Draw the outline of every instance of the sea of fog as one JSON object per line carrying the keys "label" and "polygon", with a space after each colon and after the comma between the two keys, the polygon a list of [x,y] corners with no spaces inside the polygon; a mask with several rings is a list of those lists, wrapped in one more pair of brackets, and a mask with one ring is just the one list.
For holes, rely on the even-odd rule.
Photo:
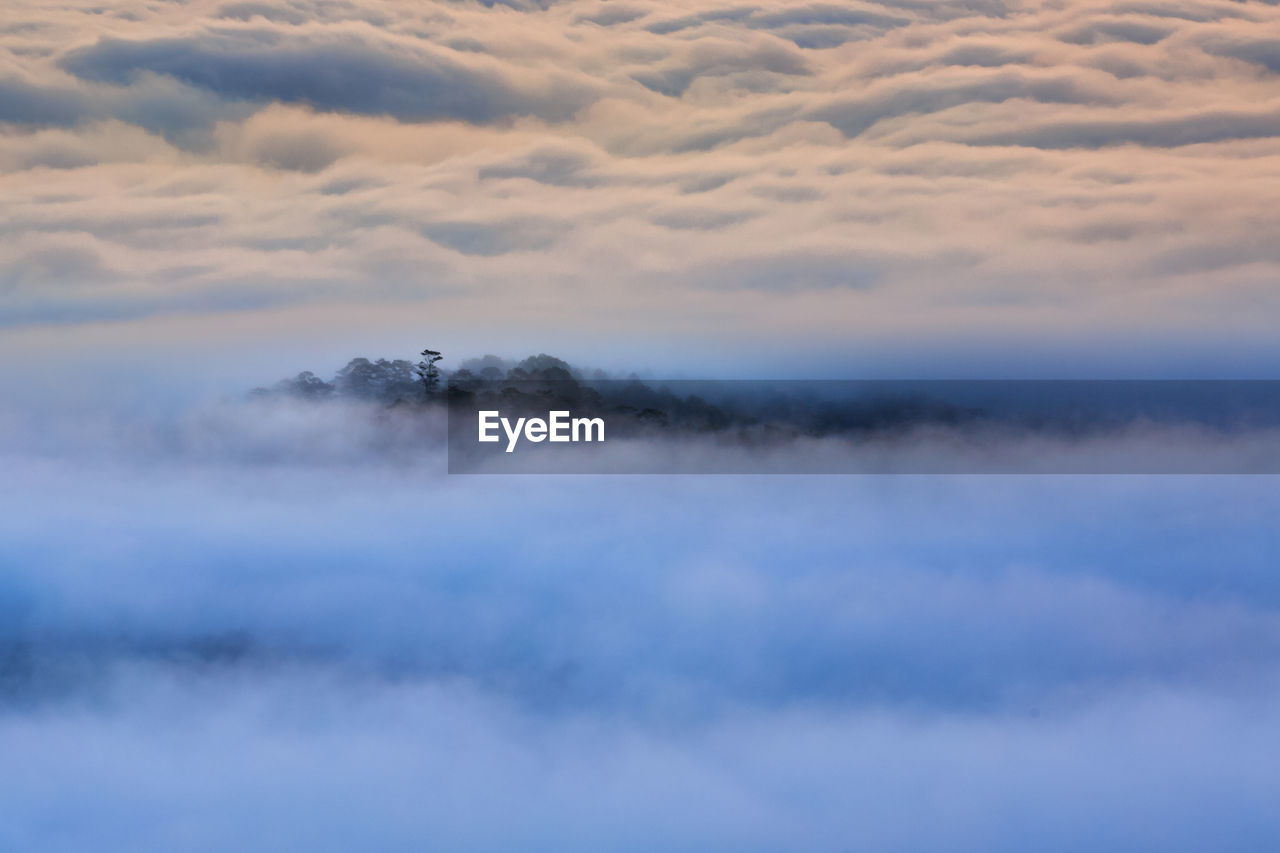
{"label": "sea of fog", "polygon": [[1280,840],[1280,477],[1254,476],[446,476],[438,425],[370,410],[283,402],[210,406],[162,419],[0,415],[0,850],[62,851],[781,850],[1262,850]]}

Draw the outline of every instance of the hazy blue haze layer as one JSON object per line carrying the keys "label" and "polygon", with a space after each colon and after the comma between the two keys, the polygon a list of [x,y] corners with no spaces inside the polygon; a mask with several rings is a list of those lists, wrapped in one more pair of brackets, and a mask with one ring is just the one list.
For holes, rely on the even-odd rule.
{"label": "hazy blue haze layer", "polygon": [[87,424],[80,434],[7,430],[0,495],[0,749],[7,769],[0,779],[0,847],[17,850],[526,849],[726,849],[1259,850],[1278,839],[1280,579],[1275,572],[1280,486],[1273,477],[444,477],[435,451],[374,446],[360,416],[282,408],[273,417],[212,410],[157,431]]}

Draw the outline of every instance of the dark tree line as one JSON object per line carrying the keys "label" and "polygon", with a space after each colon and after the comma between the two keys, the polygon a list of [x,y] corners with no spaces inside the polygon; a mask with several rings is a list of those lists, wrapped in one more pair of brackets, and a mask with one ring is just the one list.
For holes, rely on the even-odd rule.
{"label": "dark tree line", "polygon": [[440,352],[428,349],[423,351],[421,360],[416,364],[404,359],[389,360],[384,358],[372,360],[362,357],[353,358],[330,379],[326,381],[310,371],[303,371],[292,378],[280,381],[270,388],[255,389],[256,395],[282,395],[311,400],[320,400],[332,398],[389,403],[429,399],[438,394],[442,374],[437,364],[443,357]]}
{"label": "dark tree line", "polygon": [[916,395],[863,396],[841,400],[818,400],[799,393],[782,393],[768,385],[721,383],[704,392],[693,383],[658,383],[612,378],[601,371],[585,371],[544,352],[516,362],[491,355],[463,360],[455,370],[447,371],[438,366],[444,357],[440,351],[425,348],[418,361],[354,358],[327,381],[308,370],[254,393],[260,395],[279,395],[315,401],[331,399],[379,403],[383,405],[445,403],[480,409],[500,409],[515,416],[541,416],[553,409],[568,409],[581,416],[609,416],[611,434],[665,432],[719,432],[727,430],[758,436],[857,434],[895,430],[926,423],[953,426],[975,419],[982,413]]}

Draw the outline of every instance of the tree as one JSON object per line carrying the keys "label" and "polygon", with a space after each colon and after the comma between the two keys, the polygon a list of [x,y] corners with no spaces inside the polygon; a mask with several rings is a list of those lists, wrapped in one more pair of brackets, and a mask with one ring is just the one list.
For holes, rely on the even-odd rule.
{"label": "tree", "polygon": [[336,386],[319,378],[312,371],[303,371],[291,380],[283,380],[275,385],[276,389],[297,397],[309,399],[320,399],[333,395]]}
{"label": "tree", "polygon": [[425,397],[430,399],[440,382],[440,370],[435,364],[443,358],[440,352],[428,349],[424,349],[421,353],[422,358],[414,368],[414,372],[418,379],[422,383]]}
{"label": "tree", "polygon": [[365,400],[392,401],[412,394],[416,383],[415,367],[407,360],[389,361],[381,358],[374,361],[364,358],[354,358],[333,379],[337,392],[344,397]]}

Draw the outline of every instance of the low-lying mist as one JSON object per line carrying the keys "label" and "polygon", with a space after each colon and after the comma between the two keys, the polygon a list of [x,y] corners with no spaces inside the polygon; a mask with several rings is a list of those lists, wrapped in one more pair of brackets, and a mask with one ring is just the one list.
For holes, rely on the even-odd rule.
{"label": "low-lying mist", "polygon": [[0,421],[0,756],[0,848],[57,850],[480,849],[1257,849],[1278,836],[1280,611],[1280,483],[1272,476],[447,476],[441,413],[427,410],[259,397],[141,423],[93,415],[47,422],[11,413]]}

